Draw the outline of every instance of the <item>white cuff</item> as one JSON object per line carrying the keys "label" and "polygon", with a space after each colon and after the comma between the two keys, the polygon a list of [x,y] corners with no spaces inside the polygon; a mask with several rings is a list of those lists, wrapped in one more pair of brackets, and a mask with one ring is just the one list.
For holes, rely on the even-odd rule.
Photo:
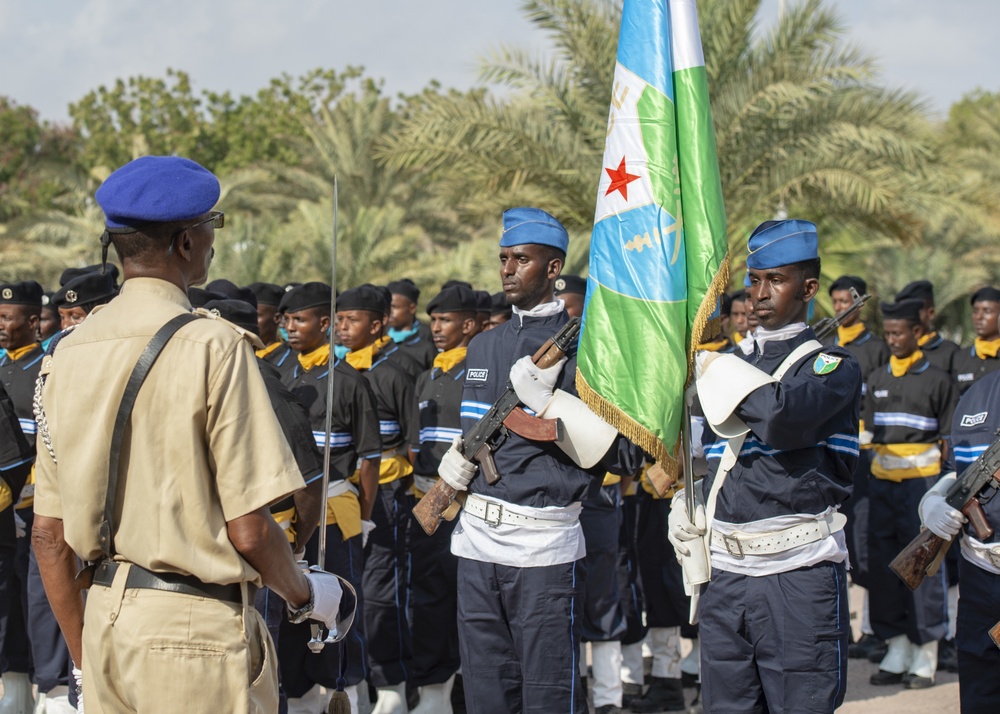
{"label": "white cuff", "polygon": [[563,424],[562,437],[555,443],[582,468],[590,468],[597,464],[610,448],[618,434],[617,430],[592,411],[581,399],[561,390],[556,390],[552,398],[536,416],[547,419],[561,419]]}
{"label": "white cuff", "polygon": [[697,381],[697,392],[707,421],[715,433],[724,438],[733,438],[747,433],[749,429],[733,412],[740,403],[751,393],[762,386],[777,381],[773,376],[751,365],[733,354],[721,354],[709,363],[701,377]]}

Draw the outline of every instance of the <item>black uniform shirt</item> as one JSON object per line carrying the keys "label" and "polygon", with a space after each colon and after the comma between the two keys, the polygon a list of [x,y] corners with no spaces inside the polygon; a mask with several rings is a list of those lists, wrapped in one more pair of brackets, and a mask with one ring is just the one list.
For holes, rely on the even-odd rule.
{"label": "black uniform shirt", "polygon": [[932,338],[919,348],[930,363],[933,366],[944,371],[954,378],[956,373],[955,370],[954,360],[956,355],[960,350],[959,346],[954,342],[945,339],[935,332]]}
{"label": "black uniform shirt", "polygon": [[7,484],[11,491],[13,504],[17,502],[34,460],[34,449],[29,443],[23,432],[14,406],[5,389],[0,384],[0,476]]}
{"label": "black uniform shirt", "polygon": [[419,376],[416,387],[416,415],[419,425],[419,440],[420,446],[414,465],[414,473],[430,477],[436,476],[440,462],[456,436],[462,436],[462,424],[460,416],[466,361],[462,360],[445,373],[439,368],[433,368]]}
{"label": "black uniform shirt", "polygon": [[376,354],[374,360],[378,361],[384,358],[399,367],[403,372],[409,376],[411,383],[415,383],[416,379],[427,369],[409,351],[390,341]]}
{"label": "black uniform shirt", "polygon": [[0,380],[12,402],[22,430],[30,445],[34,446],[37,430],[33,407],[35,384],[40,371],[44,351],[39,344],[16,361],[12,360],[7,352],[0,360]]}
{"label": "black uniform shirt", "polygon": [[361,372],[367,379],[374,394],[377,415],[383,451],[399,450],[408,445],[419,445],[419,434],[416,422],[413,417],[414,393],[414,379],[390,355],[399,352],[399,347],[378,353],[370,368]]}
{"label": "black uniform shirt", "polygon": [[1000,358],[994,357],[981,358],[976,354],[976,350],[974,346],[960,350],[954,355],[953,362],[954,374],[960,394],[964,394],[972,384],[986,375],[1000,369]]}
{"label": "black uniform shirt", "polygon": [[949,433],[957,397],[956,389],[950,375],[935,367],[924,356],[910,367],[907,373],[900,377],[893,376],[889,365],[877,370],[869,377],[865,419],[866,428],[873,433],[873,444],[898,444],[902,443],[921,444],[934,443]]}
{"label": "black uniform shirt", "polygon": [[834,338],[833,344],[841,347],[851,353],[858,362],[862,377],[862,391],[861,408],[863,414],[867,389],[867,381],[870,374],[877,369],[888,364],[891,354],[885,341],[871,333],[866,327],[858,337],[845,345],[839,345],[839,338]]}
{"label": "black uniform shirt", "polygon": [[[337,360],[334,367],[334,405],[331,424],[331,482],[350,477],[356,469],[358,458],[371,458],[381,453],[382,448],[374,396],[366,380],[352,367],[342,360]],[[294,367],[285,374],[282,381],[306,409],[316,447],[322,450],[325,446],[326,401],[328,388],[329,365],[316,366],[307,372],[295,358]]]}
{"label": "black uniform shirt", "polygon": [[283,343],[265,356],[261,358],[266,362],[277,369],[282,378],[289,372],[293,370],[298,362],[296,352],[285,343]]}
{"label": "black uniform shirt", "polygon": [[420,365],[422,370],[427,370],[431,368],[438,351],[434,345],[429,327],[417,320],[417,333],[398,344],[402,351],[409,354]]}

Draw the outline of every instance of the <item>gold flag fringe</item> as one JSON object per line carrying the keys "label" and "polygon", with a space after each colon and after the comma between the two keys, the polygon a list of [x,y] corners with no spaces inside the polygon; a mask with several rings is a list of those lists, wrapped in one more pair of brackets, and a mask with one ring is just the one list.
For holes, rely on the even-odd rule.
{"label": "gold flag fringe", "polygon": [[[730,276],[730,260],[728,250],[696,314],[692,327],[692,331],[688,357],[689,375],[689,382],[695,353],[699,344],[703,344],[706,333],[713,324],[721,324],[710,318],[718,306],[718,300],[728,287]],[[707,335],[711,338],[716,335]]]}

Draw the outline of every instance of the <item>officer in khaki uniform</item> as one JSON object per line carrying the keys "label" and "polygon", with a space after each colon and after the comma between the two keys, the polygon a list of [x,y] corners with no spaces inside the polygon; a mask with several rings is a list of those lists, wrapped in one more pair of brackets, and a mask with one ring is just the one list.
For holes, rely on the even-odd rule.
{"label": "officer in khaki uniform", "polygon": [[[252,337],[207,313],[183,326],[164,348],[139,390],[124,438],[110,522],[111,544],[99,538],[108,487],[112,431],[126,383],[147,343],[169,321],[190,312],[186,288],[204,281],[211,260],[215,229],[223,227],[223,214],[209,211],[220,196],[218,180],[198,164],[178,157],[141,157],[114,172],[96,193],[108,226],[101,243],[114,243],[126,277],[121,294],[61,340],[53,355],[44,360],[42,435],[39,443],[33,543],[48,596],[70,649],[89,712],[272,712],[277,710],[277,671],[269,636],[253,605],[253,591],[264,583],[289,602],[289,617],[310,617],[335,626],[342,591],[331,574],[300,572],[281,530],[268,513],[269,504],[303,487],[303,481],[275,418],[255,362]],[[85,615],[75,575],[77,558],[101,561],[94,572]],[[101,365],[102,380],[93,380],[94,365]]]}

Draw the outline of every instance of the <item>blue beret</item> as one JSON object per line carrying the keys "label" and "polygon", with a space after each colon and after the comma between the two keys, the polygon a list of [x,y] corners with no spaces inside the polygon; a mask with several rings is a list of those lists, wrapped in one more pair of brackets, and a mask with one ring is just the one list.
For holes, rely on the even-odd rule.
{"label": "blue beret", "polygon": [[145,223],[155,223],[185,220],[203,215],[215,206],[220,196],[220,182],[211,172],[189,159],[170,156],[143,156],[114,171],[97,190],[96,198],[105,215],[107,228],[124,229],[137,227]]}
{"label": "blue beret", "polygon": [[547,245],[566,253],[568,248],[569,237],[565,228],[557,219],[541,209],[528,207],[519,207],[506,210],[503,214],[503,231],[500,242],[500,247],[509,247],[527,244]]}

